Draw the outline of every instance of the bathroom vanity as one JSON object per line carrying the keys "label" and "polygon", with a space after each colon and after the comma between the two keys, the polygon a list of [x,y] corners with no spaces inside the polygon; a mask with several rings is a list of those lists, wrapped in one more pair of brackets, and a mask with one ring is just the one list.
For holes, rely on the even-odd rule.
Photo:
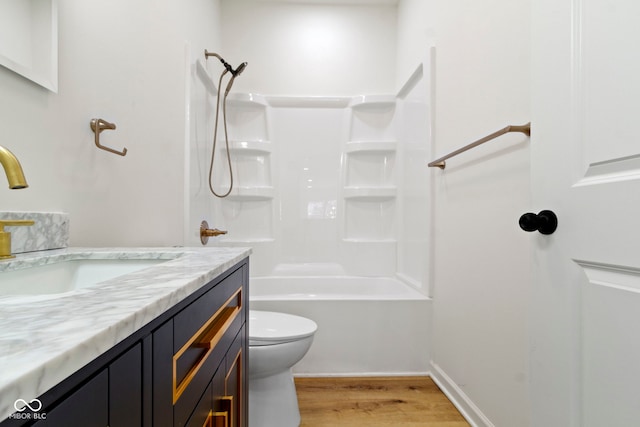
{"label": "bathroom vanity", "polygon": [[15,291],[0,295],[0,411],[1,427],[34,425],[39,427],[62,426],[105,427],[224,426],[243,427],[247,425],[248,291],[250,249],[240,248],[83,250],[69,249],[46,251],[47,259],[37,254],[18,256],[9,269],[8,263],[0,263],[0,288],[5,272],[51,265],[70,260],[102,259],[121,260],[157,258],[160,263],[92,285],[53,294],[38,288],[28,296]]}

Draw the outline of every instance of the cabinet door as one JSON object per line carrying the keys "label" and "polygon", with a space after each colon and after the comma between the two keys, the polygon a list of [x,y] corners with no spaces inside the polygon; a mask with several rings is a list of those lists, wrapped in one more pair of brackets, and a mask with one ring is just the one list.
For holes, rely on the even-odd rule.
{"label": "cabinet door", "polygon": [[137,344],[109,365],[109,427],[138,427],[142,426],[142,356],[141,343]]}
{"label": "cabinet door", "polygon": [[209,427],[211,424],[212,412],[213,408],[212,393],[212,388],[211,384],[207,388],[205,392],[196,406],[194,411],[189,419],[185,425],[185,427]]}
{"label": "cabinet door", "polygon": [[33,426],[42,427],[67,427],[71,426],[94,427],[108,427],[108,371],[105,369],[50,411],[48,410],[41,415],[47,418],[37,422]]}
{"label": "cabinet door", "polygon": [[246,349],[243,347],[245,327],[243,327],[231,346],[225,359],[226,366],[225,387],[225,397],[232,400],[231,410],[230,427],[244,427],[247,425],[246,400],[248,390],[246,386],[245,378],[246,360]]}
{"label": "cabinet door", "polygon": [[152,399],[153,427],[173,427],[174,421],[172,394],[172,373],[173,369],[172,365],[173,349],[173,320],[169,320],[153,333],[153,341],[152,346],[153,350],[153,371],[152,375],[153,391]]}

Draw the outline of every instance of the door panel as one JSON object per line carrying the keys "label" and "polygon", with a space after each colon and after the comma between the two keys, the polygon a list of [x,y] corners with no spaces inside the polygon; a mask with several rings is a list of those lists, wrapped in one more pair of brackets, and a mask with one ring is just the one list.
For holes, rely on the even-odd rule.
{"label": "door panel", "polygon": [[633,126],[640,116],[640,52],[636,47],[640,34],[636,21],[640,14],[640,2],[633,0],[537,0],[533,2],[532,121],[532,173],[534,210],[551,209],[558,215],[558,231],[551,236],[533,235],[534,287],[532,291],[531,342],[532,426],[550,427],[591,426],[625,427],[640,424],[640,403],[636,386],[640,378],[640,343],[640,232],[637,223],[640,216],[640,143]]}
{"label": "door panel", "polygon": [[625,426],[638,425],[640,418],[640,401],[638,397],[637,386],[640,375],[640,366],[637,362],[640,355],[640,323],[638,323],[638,309],[640,305],[640,282],[637,271],[626,271],[600,265],[583,265],[588,279],[583,291],[583,334],[582,359],[584,376],[583,409],[583,417],[585,425],[598,426]]}
{"label": "door panel", "polygon": [[[582,81],[582,95],[584,99],[584,137],[587,149],[587,161],[593,163],[613,159],[620,159],[638,153],[637,137],[634,135],[638,109],[636,105],[640,95],[640,64],[636,55],[638,38],[637,22],[640,15],[640,2],[628,1],[581,0],[575,3],[575,12],[581,33],[580,41],[581,69],[576,71],[582,74],[578,76]],[[608,142],[615,138],[614,145]]]}

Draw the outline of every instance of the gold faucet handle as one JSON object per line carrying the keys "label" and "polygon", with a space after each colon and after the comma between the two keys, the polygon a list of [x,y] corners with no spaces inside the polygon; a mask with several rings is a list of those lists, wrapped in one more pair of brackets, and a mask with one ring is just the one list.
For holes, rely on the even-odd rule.
{"label": "gold faucet handle", "polygon": [[227,230],[220,230],[216,228],[212,229],[207,228],[209,227],[207,221],[202,221],[200,228],[200,238],[203,245],[207,245],[209,237],[215,237],[215,236],[227,234]]}
{"label": "gold faucet handle", "polygon": [[5,226],[26,226],[33,225],[35,222],[32,220],[0,220],[0,259],[5,259],[16,258],[12,255],[11,246],[11,233],[7,231],[3,231]]}
{"label": "gold faucet handle", "polygon": [[28,226],[36,224],[34,220],[0,220],[0,232],[4,232],[4,227],[7,226]]}

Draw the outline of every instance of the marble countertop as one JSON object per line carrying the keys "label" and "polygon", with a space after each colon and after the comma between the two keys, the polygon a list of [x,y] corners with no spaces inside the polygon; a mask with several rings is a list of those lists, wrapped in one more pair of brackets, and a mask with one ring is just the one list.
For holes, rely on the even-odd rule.
{"label": "marble countertop", "polygon": [[28,401],[39,396],[188,296],[205,284],[250,254],[250,248],[224,247],[207,248],[70,248],[37,252],[19,255],[13,260],[0,261],[0,288],[2,284],[2,272],[74,259],[166,259],[166,262],[71,292],[47,295],[0,295],[0,421],[15,411],[14,404],[17,399]]}

